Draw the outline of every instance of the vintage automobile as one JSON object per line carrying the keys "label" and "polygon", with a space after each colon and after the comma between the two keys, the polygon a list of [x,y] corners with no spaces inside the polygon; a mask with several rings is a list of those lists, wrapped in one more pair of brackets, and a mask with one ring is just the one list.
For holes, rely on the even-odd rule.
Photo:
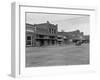
{"label": "vintage automobile", "polygon": [[80,45],[84,43],[82,39],[73,39],[73,44],[74,42],[76,46],[82,46]]}
{"label": "vintage automobile", "polygon": [[81,46],[82,43],[84,43],[80,40],[81,41],[78,41],[74,44],[77,46]]}

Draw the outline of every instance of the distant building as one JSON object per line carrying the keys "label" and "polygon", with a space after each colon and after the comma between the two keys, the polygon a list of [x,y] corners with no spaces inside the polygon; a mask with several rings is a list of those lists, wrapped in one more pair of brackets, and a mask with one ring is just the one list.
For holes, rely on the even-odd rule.
{"label": "distant building", "polygon": [[90,41],[90,36],[88,35],[84,35],[85,41],[87,43],[91,42]]}
{"label": "distant building", "polygon": [[58,32],[58,35],[63,37],[59,37],[64,41],[61,42],[58,38],[58,42],[66,44],[71,43],[75,41],[84,39],[84,35],[83,32],[81,32],[79,30],[68,32]]}
{"label": "distant building", "polygon": [[32,24],[26,24],[26,46],[42,46],[53,45],[57,44],[57,23],[56,25],[52,24],[48,21],[45,23],[30,25]]}

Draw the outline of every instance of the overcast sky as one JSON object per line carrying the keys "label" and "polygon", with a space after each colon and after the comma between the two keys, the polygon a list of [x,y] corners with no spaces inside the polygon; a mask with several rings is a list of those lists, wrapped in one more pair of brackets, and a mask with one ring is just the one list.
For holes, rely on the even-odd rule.
{"label": "overcast sky", "polygon": [[48,21],[52,24],[58,24],[58,31],[59,31],[63,30],[67,32],[77,30],[75,29],[79,29],[81,32],[85,32],[83,33],[87,35],[89,34],[89,27],[90,29],[89,20],[89,16],[85,15],[87,16],[83,15],[73,15],[69,14],[71,15],[67,14],[66,15],[58,14],[51,14],[37,13],[26,13],[26,23],[34,24],[45,23]]}

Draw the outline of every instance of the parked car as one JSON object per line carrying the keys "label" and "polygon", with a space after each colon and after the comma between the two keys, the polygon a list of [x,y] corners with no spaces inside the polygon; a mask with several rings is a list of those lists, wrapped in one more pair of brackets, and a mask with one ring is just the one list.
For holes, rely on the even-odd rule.
{"label": "parked car", "polygon": [[78,41],[74,44],[77,46],[81,46],[82,42],[81,40],[79,41]]}

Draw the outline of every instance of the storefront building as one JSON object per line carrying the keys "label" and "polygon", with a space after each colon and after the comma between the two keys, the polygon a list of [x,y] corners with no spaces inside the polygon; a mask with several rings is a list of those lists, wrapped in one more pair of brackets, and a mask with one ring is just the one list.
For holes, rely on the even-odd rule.
{"label": "storefront building", "polygon": [[57,23],[56,25],[52,24],[48,21],[45,23],[30,25],[32,24],[26,24],[26,46],[36,47],[45,46],[52,45],[56,45],[57,43]]}

